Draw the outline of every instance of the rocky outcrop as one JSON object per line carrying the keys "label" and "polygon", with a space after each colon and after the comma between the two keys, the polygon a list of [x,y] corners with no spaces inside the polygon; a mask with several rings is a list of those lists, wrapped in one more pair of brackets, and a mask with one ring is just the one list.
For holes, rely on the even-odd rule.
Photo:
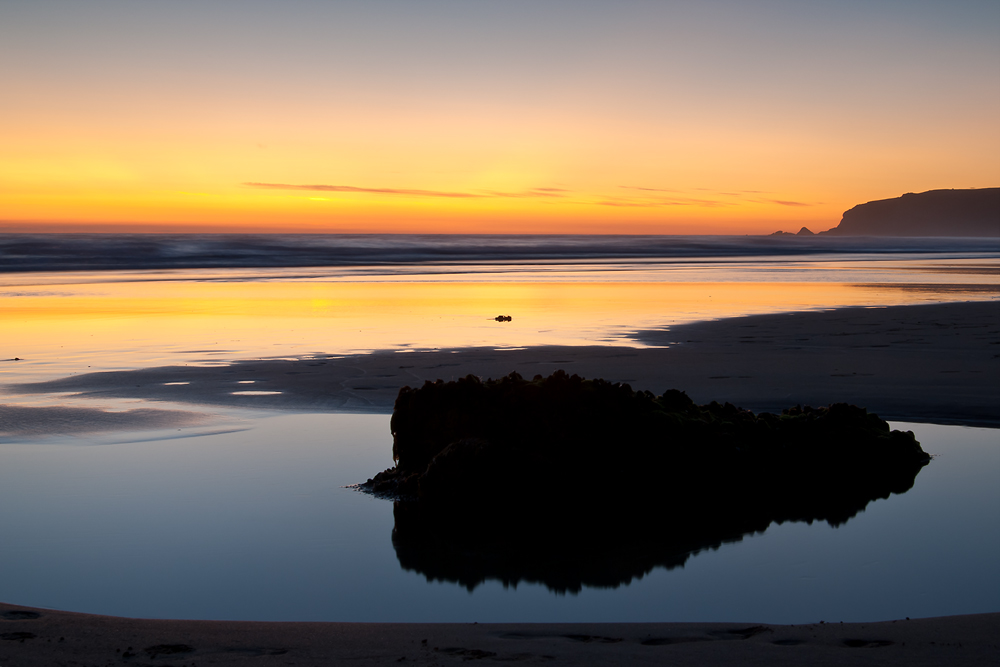
{"label": "rocky outcrop", "polygon": [[923,464],[928,458],[911,434],[890,430],[886,422],[862,409],[842,403],[819,409],[794,407],[781,415],[752,413],[729,404],[697,406],[682,391],[668,390],[661,395],[598,379],[588,380],[559,371],[546,378],[539,376],[529,381],[514,373],[500,379],[483,381],[472,375],[453,382],[427,382],[421,389],[402,388],[396,400],[391,423],[395,467],[370,481],[371,490],[424,500],[488,503],[511,494],[516,485],[518,497],[560,495],[591,496],[611,484],[629,485],[633,494],[659,495],[707,480],[738,482],[740,478],[756,475],[834,480],[884,475]]}
{"label": "rocky outcrop", "polygon": [[873,201],[853,207],[844,213],[841,223],[835,228],[820,234],[844,236],[920,236],[943,237],[1000,237],[1000,188],[959,190],[933,190],[917,194],[909,193],[897,198]]}
{"label": "rocky outcrop", "polygon": [[818,409],[795,407],[780,415],[751,413],[729,404],[695,405],[682,391],[670,390],[658,395],[599,380],[587,380],[561,372],[529,381],[515,374],[493,381],[470,377],[400,390],[391,423],[397,465],[362,484],[364,490],[396,500],[393,539],[401,564],[432,578],[458,581],[471,588],[486,578],[539,581],[558,590],[576,590],[582,585],[620,585],[658,566],[682,565],[691,553],[767,529],[771,522],[825,520],[835,526],[849,519],[873,500],[908,490],[928,458],[910,432],[891,431],[883,419],[846,403]]}

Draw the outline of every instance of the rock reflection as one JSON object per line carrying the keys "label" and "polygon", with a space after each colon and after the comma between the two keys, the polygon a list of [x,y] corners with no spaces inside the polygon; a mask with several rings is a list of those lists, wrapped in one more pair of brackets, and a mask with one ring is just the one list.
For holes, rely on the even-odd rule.
{"label": "rock reflection", "polygon": [[916,467],[880,484],[812,485],[803,482],[776,486],[766,491],[749,484],[714,497],[683,497],[664,495],[661,502],[631,503],[604,495],[598,501],[585,503],[569,499],[555,507],[546,508],[516,503],[493,508],[440,507],[405,501],[395,501],[392,542],[401,567],[425,576],[430,581],[453,582],[471,591],[489,579],[501,582],[505,587],[537,582],[558,593],[577,593],[584,587],[615,588],[641,578],[656,568],[671,569],[682,566],[694,555],[766,530],[771,523],[824,521],[835,528],[847,522],[873,501],[910,490],[921,467]]}

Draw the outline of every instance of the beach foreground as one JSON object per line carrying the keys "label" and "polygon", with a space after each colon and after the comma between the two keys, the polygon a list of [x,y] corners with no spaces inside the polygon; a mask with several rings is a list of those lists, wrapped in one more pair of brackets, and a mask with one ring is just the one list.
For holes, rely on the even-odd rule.
{"label": "beach foreground", "polygon": [[747,623],[409,624],[385,623],[285,623],[130,619],[56,611],[0,604],[0,664],[15,666],[68,664],[83,665],[324,665],[348,662],[359,665],[406,664],[448,665],[474,661],[596,665],[621,664],[724,665],[876,665],[970,665],[993,664],[1000,656],[1000,613],[866,623],[818,623],[792,626]]}

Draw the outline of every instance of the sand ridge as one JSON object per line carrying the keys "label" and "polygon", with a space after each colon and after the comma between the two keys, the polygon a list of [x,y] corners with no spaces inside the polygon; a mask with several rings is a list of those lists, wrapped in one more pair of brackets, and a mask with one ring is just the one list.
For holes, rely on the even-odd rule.
{"label": "sand ridge", "polygon": [[601,377],[658,393],[673,387],[687,392],[696,402],[727,401],[754,411],[778,411],[796,404],[819,406],[837,402],[855,403],[891,420],[1000,426],[1000,301],[877,308],[851,308],[735,318],[635,333],[636,339],[654,347],[596,346],[553,346],[506,350],[471,348],[321,357],[298,360],[241,360],[224,367],[177,366],[85,374],[48,382],[10,386],[7,390],[26,393],[69,392],[92,398],[137,398],[194,404],[276,409],[389,413],[401,386],[418,386],[428,380],[450,380],[470,374],[496,378],[515,371],[529,378],[561,369],[590,378]]}

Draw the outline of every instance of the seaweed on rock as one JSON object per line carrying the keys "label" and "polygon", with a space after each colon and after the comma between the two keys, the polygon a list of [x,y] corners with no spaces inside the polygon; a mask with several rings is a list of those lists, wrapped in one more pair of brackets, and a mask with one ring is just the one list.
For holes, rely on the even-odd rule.
{"label": "seaweed on rock", "polygon": [[431,578],[458,581],[471,588],[484,579],[540,581],[557,590],[577,590],[582,585],[620,585],[658,566],[679,566],[692,553],[766,529],[771,522],[824,520],[835,526],[851,518],[872,500],[907,491],[929,458],[910,432],[891,431],[884,420],[847,403],[822,408],[794,407],[778,415],[746,411],[729,404],[695,405],[682,391],[670,390],[658,395],[598,379],[588,380],[561,371],[528,381],[515,373],[485,382],[471,375],[454,382],[427,382],[421,389],[402,388],[391,421],[395,466],[360,485],[364,490],[396,500],[393,540],[401,564]]}

